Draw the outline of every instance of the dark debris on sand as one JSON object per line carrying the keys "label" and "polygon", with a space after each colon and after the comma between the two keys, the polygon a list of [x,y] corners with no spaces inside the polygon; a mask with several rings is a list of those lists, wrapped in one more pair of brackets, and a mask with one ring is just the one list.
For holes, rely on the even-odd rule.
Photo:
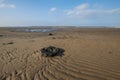
{"label": "dark debris on sand", "polygon": [[0,37],[3,37],[5,35],[0,35]]}
{"label": "dark debris on sand", "polygon": [[15,42],[10,42],[6,43],[3,43],[3,45],[15,44],[13,43]]}
{"label": "dark debris on sand", "polygon": [[66,51],[64,49],[55,47],[54,46],[50,46],[48,47],[42,48],[41,51],[41,55],[47,57],[62,56],[65,54],[62,54]]}
{"label": "dark debris on sand", "polygon": [[50,36],[55,35],[52,33],[47,34]]}

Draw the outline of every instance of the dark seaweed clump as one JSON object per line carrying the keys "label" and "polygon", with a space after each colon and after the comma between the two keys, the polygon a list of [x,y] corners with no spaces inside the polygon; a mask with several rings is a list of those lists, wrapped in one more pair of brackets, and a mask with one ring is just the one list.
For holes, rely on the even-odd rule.
{"label": "dark seaweed clump", "polygon": [[55,35],[52,33],[47,34],[50,36]]}
{"label": "dark seaweed clump", "polygon": [[7,45],[14,44],[14,42],[10,42],[6,43],[3,43],[3,45]]}
{"label": "dark seaweed clump", "polygon": [[65,54],[62,54],[66,51],[64,49],[55,47],[54,46],[50,46],[48,47],[42,48],[41,51],[41,55],[47,57],[62,56]]}
{"label": "dark seaweed clump", "polygon": [[0,37],[3,37],[5,35],[0,35]]}

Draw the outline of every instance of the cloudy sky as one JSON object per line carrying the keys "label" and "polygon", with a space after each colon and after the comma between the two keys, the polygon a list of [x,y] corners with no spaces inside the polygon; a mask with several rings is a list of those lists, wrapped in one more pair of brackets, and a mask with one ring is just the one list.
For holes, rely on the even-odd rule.
{"label": "cloudy sky", "polygon": [[0,26],[115,26],[120,27],[120,0],[0,0]]}

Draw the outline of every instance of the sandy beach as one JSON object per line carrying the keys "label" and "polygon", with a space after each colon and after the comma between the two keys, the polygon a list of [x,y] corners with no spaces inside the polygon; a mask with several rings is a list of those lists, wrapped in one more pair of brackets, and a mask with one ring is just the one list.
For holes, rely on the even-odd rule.
{"label": "sandy beach", "polygon": [[[65,28],[63,27],[59,28],[55,27],[55,31],[45,32],[30,32],[18,31],[14,28],[0,28],[0,80],[120,80],[120,29],[114,28],[72,28],[74,27],[69,28]],[[47,47],[48,46],[53,46],[61,48],[65,49],[64,56],[45,57],[41,56],[40,48]],[[49,35],[49,33],[53,33],[53,35]]]}

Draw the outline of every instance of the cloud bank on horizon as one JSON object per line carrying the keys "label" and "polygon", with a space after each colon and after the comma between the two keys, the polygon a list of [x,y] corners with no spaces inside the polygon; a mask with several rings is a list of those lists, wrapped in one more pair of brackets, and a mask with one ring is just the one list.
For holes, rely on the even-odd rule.
{"label": "cloud bank on horizon", "polygon": [[66,0],[56,1],[44,0],[46,1],[41,0],[37,1],[37,0],[24,1],[25,0],[0,0],[0,26],[115,26],[120,27],[120,4],[119,6],[120,1],[118,0],[114,1],[116,0],[102,0],[98,2],[98,0],[77,0],[76,1],[72,0]]}

